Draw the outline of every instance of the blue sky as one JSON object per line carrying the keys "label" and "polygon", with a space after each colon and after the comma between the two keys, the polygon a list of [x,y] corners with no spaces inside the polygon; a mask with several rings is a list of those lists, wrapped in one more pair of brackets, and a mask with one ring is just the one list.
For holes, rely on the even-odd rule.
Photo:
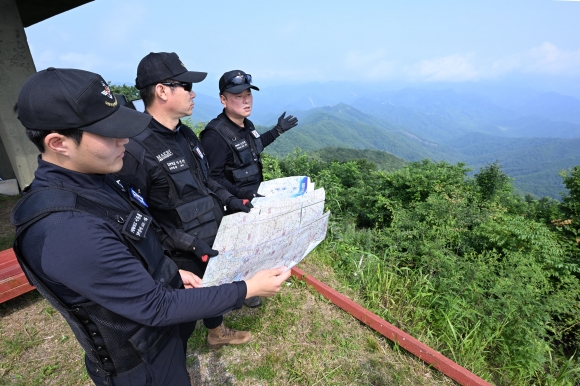
{"label": "blue sky", "polygon": [[96,72],[115,82],[133,82],[138,61],[150,51],[176,51],[188,69],[209,72],[208,78],[196,89],[207,94],[217,94],[217,79],[227,70],[240,69],[252,74],[259,87],[271,85],[348,81],[376,84],[400,84],[425,85],[474,83],[479,84],[510,84],[580,96],[580,1],[527,0],[417,1],[345,1],[295,0],[235,2],[227,0],[198,2],[192,1],[125,1],[97,0],[27,28],[28,41],[38,70],[51,66],[85,69]]}

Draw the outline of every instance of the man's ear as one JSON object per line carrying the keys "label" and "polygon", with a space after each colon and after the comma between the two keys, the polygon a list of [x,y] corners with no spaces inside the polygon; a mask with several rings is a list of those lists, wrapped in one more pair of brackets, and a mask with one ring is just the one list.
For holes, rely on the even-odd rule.
{"label": "man's ear", "polygon": [[44,138],[45,151],[50,151],[57,154],[65,155],[69,156],[69,146],[77,146],[72,139],[58,133],[50,133]]}
{"label": "man's ear", "polygon": [[155,95],[161,99],[167,102],[168,96],[166,91],[167,89],[164,85],[158,84],[155,87]]}
{"label": "man's ear", "polygon": [[222,104],[224,107],[225,109],[227,102],[227,98],[224,94],[220,94],[220,100]]}

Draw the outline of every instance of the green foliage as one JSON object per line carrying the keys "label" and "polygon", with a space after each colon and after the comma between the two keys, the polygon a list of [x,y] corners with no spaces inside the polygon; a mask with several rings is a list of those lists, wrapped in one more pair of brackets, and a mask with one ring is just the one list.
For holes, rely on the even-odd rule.
{"label": "green foliage", "polygon": [[510,180],[509,176],[502,171],[498,161],[495,161],[494,163],[485,167],[480,169],[480,172],[474,175],[475,181],[483,200],[490,200],[496,196],[500,191],[511,190]]}
{"label": "green foliage", "polygon": [[310,152],[309,156],[324,162],[329,162],[333,161],[342,162],[365,159],[375,164],[378,169],[386,171],[393,171],[404,167],[407,163],[406,161],[389,153],[378,150],[342,148],[342,147],[328,147]]}
{"label": "green foliage", "polygon": [[261,158],[262,162],[262,172],[265,180],[269,180],[283,177],[281,170],[280,165],[278,158],[274,157],[267,154],[262,154]]}
{"label": "green foliage", "polygon": [[205,122],[200,122],[194,123],[191,117],[186,117],[181,119],[181,123],[187,126],[192,129],[198,138],[199,138],[200,133],[205,127],[207,123]]}
{"label": "green foliage", "polygon": [[561,176],[563,177],[564,183],[568,191],[568,194],[564,196],[562,206],[567,216],[575,223],[577,228],[580,221],[580,166],[576,166],[568,171],[562,171]]}
{"label": "green foliage", "polygon": [[575,223],[562,215],[577,216],[580,199],[580,172],[576,169],[564,177],[570,192],[562,204],[550,199],[535,200],[529,195],[525,200],[514,194],[511,182],[498,163],[485,166],[472,178],[466,164],[424,161],[407,164],[404,168],[390,172],[380,171],[368,160],[323,161],[296,150],[293,155],[278,161],[283,175],[308,175],[327,192],[326,205],[333,213],[327,242],[332,244],[330,262],[346,283],[359,292],[368,308],[488,380],[500,385],[524,384],[573,385],[580,378],[580,363],[574,353],[580,350],[580,266],[573,232]]}
{"label": "green foliage", "polygon": [[125,96],[129,102],[135,100],[139,99],[141,98],[139,92],[139,90],[134,86],[129,86],[124,84],[122,85],[115,85],[110,82],[109,80],[108,84],[110,89],[112,93],[117,94],[121,94],[125,95]]}

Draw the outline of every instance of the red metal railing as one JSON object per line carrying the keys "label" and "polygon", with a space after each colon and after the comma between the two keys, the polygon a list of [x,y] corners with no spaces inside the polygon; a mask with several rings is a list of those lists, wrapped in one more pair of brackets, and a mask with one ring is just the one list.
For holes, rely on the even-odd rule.
{"label": "red metal railing", "polygon": [[344,295],[339,293],[330,287],[314,278],[305,274],[302,270],[295,267],[292,270],[292,275],[314,287],[314,289],[327,299],[373,329],[440,371],[449,377],[462,385],[476,386],[491,386],[491,384],[434,350],[389,323],[353,301]]}

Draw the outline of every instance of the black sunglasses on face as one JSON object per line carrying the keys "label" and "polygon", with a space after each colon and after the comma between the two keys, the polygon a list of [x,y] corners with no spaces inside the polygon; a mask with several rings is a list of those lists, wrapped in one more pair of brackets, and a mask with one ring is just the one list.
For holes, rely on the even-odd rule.
{"label": "black sunglasses on face", "polygon": [[192,89],[192,83],[184,82],[168,82],[164,83],[159,83],[166,86],[173,87],[171,88],[178,86],[183,87],[185,91],[190,92]]}

